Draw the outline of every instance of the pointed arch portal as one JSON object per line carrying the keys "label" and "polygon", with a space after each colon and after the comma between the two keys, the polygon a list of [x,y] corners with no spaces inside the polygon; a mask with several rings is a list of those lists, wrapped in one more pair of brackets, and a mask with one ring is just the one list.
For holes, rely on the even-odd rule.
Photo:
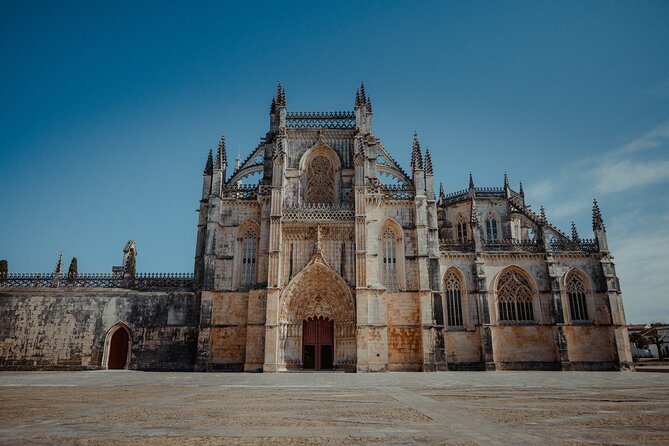
{"label": "pointed arch portal", "polygon": [[103,358],[103,366],[109,369],[126,369],[130,361],[132,338],[130,330],[126,324],[119,322],[108,331],[105,342],[105,348]]}
{"label": "pointed arch portal", "polygon": [[279,362],[282,369],[354,369],[356,362],[355,306],[351,291],[342,277],[329,267],[318,252],[305,268],[293,278],[282,294],[279,318],[280,333],[279,342]]}

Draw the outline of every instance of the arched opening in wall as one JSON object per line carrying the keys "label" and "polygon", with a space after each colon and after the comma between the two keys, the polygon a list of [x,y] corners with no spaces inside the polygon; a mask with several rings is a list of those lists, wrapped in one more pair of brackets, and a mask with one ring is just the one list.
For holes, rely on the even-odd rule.
{"label": "arched opening in wall", "polygon": [[310,317],[303,322],[303,357],[302,359],[303,369],[322,370],[328,370],[333,368],[334,350],[334,321],[322,316]]}
{"label": "arched opening in wall", "polygon": [[105,344],[105,351],[103,357],[103,366],[108,369],[126,369],[130,361],[132,340],[132,335],[127,325],[120,323],[112,327],[107,334]]}

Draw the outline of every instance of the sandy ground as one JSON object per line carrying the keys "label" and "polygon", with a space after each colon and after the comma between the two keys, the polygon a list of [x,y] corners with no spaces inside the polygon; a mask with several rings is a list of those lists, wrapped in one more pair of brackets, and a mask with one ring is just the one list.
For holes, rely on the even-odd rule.
{"label": "sandy ground", "polygon": [[422,444],[457,445],[522,444],[561,445],[664,445],[669,444],[669,373],[477,372],[358,374],[332,373],[249,374],[159,373],[122,371],[94,371],[90,372],[0,372],[0,444],[131,445],[143,444],[160,446],[175,445],[399,445]]}

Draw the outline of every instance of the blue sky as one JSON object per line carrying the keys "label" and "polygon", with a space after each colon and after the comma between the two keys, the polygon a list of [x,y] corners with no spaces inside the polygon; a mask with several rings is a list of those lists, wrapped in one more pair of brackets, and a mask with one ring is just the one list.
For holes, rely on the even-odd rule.
{"label": "blue sky", "polygon": [[334,2],[216,2],[194,5],[176,2],[0,2],[0,258],[8,258],[11,271],[52,271],[59,252],[78,257],[80,271],[105,272],[120,261],[125,240],[136,239],[140,272],[191,272],[201,175],[207,151],[224,131],[231,154],[246,156],[268,129],[268,106],[279,79],[286,88],[288,110],[352,110],[355,89],[363,79],[374,104],[374,132],[406,170],[414,128],[430,150],[447,192],[465,188],[470,170],[478,185],[500,186],[505,170],[515,188],[522,179],[528,200],[536,208],[544,204],[549,221],[566,230],[574,219],[582,237],[592,237],[590,206],[595,196],[600,202],[622,286],[628,321],[669,320],[669,300],[663,292],[669,271],[669,73],[669,3],[665,1],[593,2]]}

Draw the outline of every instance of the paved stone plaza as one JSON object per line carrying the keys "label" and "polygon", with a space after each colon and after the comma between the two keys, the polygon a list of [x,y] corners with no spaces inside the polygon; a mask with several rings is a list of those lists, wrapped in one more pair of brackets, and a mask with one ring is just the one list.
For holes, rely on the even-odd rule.
{"label": "paved stone plaza", "polygon": [[0,372],[0,444],[148,445],[227,445],[276,444],[361,445],[414,444],[468,445],[506,444],[581,445],[585,444],[656,445],[669,443],[669,373],[567,372],[457,372],[364,374],[330,373],[251,374],[157,373],[123,371],[91,371],[85,372]]}

